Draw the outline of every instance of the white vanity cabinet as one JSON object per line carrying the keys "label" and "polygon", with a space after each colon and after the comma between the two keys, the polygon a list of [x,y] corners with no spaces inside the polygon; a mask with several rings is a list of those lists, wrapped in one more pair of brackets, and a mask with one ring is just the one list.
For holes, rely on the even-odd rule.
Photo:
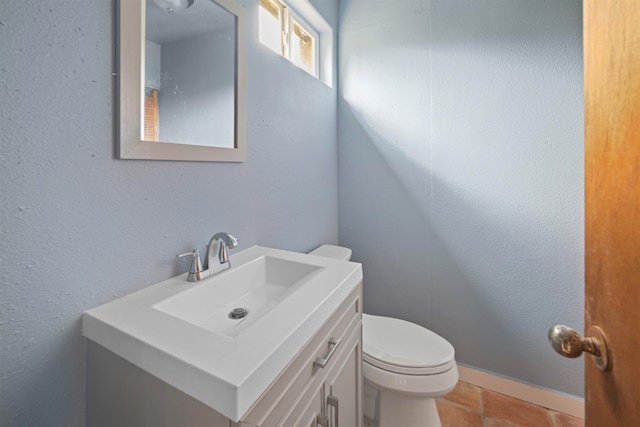
{"label": "white vanity cabinet", "polygon": [[[362,385],[361,364],[362,356],[361,297],[361,284],[355,291],[350,295],[332,317],[305,347],[248,413],[240,423],[233,425],[240,427],[262,427],[321,426],[324,418],[328,427],[359,427],[362,423]],[[320,362],[322,358],[326,361],[325,367],[320,367]]]}
{"label": "white vanity cabinet", "polygon": [[287,414],[277,425],[282,427],[291,426],[317,427],[325,425],[329,427],[350,426],[361,426],[362,421],[361,406],[361,347],[358,331],[354,331],[348,341],[343,343],[344,347],[343,352],[333,365],[322,382],[320,378],[308,387],[291,408]]}
{"label": "white vanity cabinet", "polygon": [[[362,427],[362,377],[361,373],[362,305],[362,283],[356,286],[251,407],[238,421],[231,420],[200,401],[166,383],[94,342],[87,340],[87,427],[173,427],[177,426],[192,427],[319,427],[326,418],[326,427]],[[317,359],[327,358],[325,367],[318,367],[313,361]],[[329,354],[337,340],[334,351]]]}

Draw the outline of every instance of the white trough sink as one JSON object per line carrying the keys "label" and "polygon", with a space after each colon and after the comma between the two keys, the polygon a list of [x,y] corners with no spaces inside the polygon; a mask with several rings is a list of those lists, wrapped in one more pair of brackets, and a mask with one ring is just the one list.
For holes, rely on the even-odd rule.
{"label": "white trough sink", "polygon": [[[218,280],[204,281],[190,289],[154,305],[156,309],[213,332],[229,337],[235,337],[284,299],[302,288],[322,267],[306,263],[297,262],[271,256],[261,256],[247,263],[218,274]],[[238,319],[229,316],[235,310],[247,313]]]}
{"label": "white trough sink", "polygon": [[[85,312],[83,316],[83,333],[86,337],[233,420],[238,422],[279,374],[362,280],[361,264],[263,247],[255,246],[230,256],[231,268],[198,282],[187,282],[186,273],[146,288]],[[249,312],[243,319],[230,319],[227,314],[236,308],[244,308]]]}

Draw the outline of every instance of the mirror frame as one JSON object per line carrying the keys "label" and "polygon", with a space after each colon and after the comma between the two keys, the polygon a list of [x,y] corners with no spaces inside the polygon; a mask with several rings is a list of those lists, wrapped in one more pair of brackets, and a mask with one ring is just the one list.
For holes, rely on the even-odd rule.
{"label": "mirror frame", "polygon": [[145,18],[145,0],[119,0],[117,13],[119,26],[116,30],[119,63],[117,77],[118,105],[118,131],[117,158],[124,159],[171,160],[194,161],[242,162],[246,160],[247,124],[247,20],[245,8],[233,0],[210,0],[225,9],[236,17],[236,70],[235,93],[235,135],[234,148],[211,147],[165,142],[149,141],[142,139],[143,112]]}

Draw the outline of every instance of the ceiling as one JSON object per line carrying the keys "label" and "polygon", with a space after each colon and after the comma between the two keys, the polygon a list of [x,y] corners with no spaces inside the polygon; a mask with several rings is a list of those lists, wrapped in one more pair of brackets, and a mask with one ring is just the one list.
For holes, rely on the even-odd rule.
{"label": "ceiling", "polygon": [[211,0],[195,0],[192,6],[181,12],[172,14],[168,13],[155,4],[153,0],[146,0],[146,39],[162,45],[209,32],[227,28],[232,28],[235,24],[235,16]]}

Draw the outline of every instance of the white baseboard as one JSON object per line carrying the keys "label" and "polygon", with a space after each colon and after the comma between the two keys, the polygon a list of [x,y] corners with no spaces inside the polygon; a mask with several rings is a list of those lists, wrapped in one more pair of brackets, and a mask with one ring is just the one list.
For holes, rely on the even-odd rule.
{"label": "white baseboard", "polygon": [[474,385],[483,388],[516,398],[527,402],[576,417],[584,419],[585,405],[583,399],[522,383],[468,367],[458,365],[460,376],[460,380]]}

